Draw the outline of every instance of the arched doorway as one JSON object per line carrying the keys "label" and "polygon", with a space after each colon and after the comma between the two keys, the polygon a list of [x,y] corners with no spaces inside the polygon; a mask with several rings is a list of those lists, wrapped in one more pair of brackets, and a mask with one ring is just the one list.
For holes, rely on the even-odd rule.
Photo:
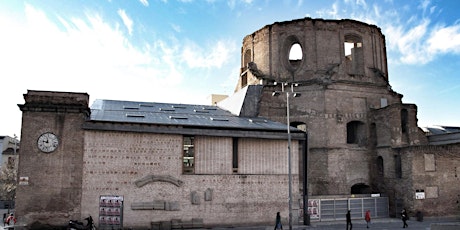
{"label": "arched doorway", "polygon": [[371,190],[370,186],[367,185],[363,183],[356,183],[358,184],[354,184],[351,188],[351,194],[371,194]]}

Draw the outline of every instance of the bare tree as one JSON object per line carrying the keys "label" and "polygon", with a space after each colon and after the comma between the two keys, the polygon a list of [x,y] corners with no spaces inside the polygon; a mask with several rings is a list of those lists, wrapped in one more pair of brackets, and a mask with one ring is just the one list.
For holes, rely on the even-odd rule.
{"label": "bare tree", "polygon": [[15,158],[11,157],[8,160],[7,164],[2,167],[2,169],[0,173],[0,199],[3,200],[14,200],[16,195],[17,179],[17,171],[15,162]]}

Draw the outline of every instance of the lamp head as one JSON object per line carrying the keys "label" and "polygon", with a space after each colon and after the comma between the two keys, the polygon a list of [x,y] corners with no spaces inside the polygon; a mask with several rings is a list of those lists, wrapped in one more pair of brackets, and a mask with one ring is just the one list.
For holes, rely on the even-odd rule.
{"label": "lamp head", "polygon": [[272,96],[276,97],[280,95],[280,92],[278,91],[274,91],[272,94]]}

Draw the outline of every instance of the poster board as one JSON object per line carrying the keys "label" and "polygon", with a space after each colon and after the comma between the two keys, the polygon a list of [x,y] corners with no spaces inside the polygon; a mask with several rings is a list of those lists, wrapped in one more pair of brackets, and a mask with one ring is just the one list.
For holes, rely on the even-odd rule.
{"label": "poster board", "polygon": [[100,196],[99,205],[99,229],[122,229],[123,223],[123,196],[109,195]]}

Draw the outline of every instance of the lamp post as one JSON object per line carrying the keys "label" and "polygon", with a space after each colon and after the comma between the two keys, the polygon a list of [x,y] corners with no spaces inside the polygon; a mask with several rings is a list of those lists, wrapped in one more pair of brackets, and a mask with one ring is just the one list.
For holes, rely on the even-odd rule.
{"label": "lamp post", "polygon": [[14,145],[15,143],[14,148],[14,155],[16,155],[16,150],[17,152],[16,148],[17,150],[17,138],[16,140],[17,137],[15,133],[13,139],[14,141]]}
{"label": "lamp post", "polygon": [[[286,107],[287,123],[288,145],[288,177],[289,197],[288,201],[289,207],[289,215],[288,219],[289,223],[289,229],[292,230],[292,177],[291,156],[291,143],[290,122],[290,106],[289,101],[290,95],[291,93],[293,97],[299,97],[302,95],[299,93],[294,92],[294,86],[298,86],[298,84],[296,83],[291,83],[283,82],[285,83],[281,83],[282,89],[281,91],[276,91],[272,93],[272,96],[278,96],[282,93],[286,93]],[[289,90],[285,90],[285,86],[289,86],[290,88],[290,92]],[[275,81],[275,85],[277,84]]]}

